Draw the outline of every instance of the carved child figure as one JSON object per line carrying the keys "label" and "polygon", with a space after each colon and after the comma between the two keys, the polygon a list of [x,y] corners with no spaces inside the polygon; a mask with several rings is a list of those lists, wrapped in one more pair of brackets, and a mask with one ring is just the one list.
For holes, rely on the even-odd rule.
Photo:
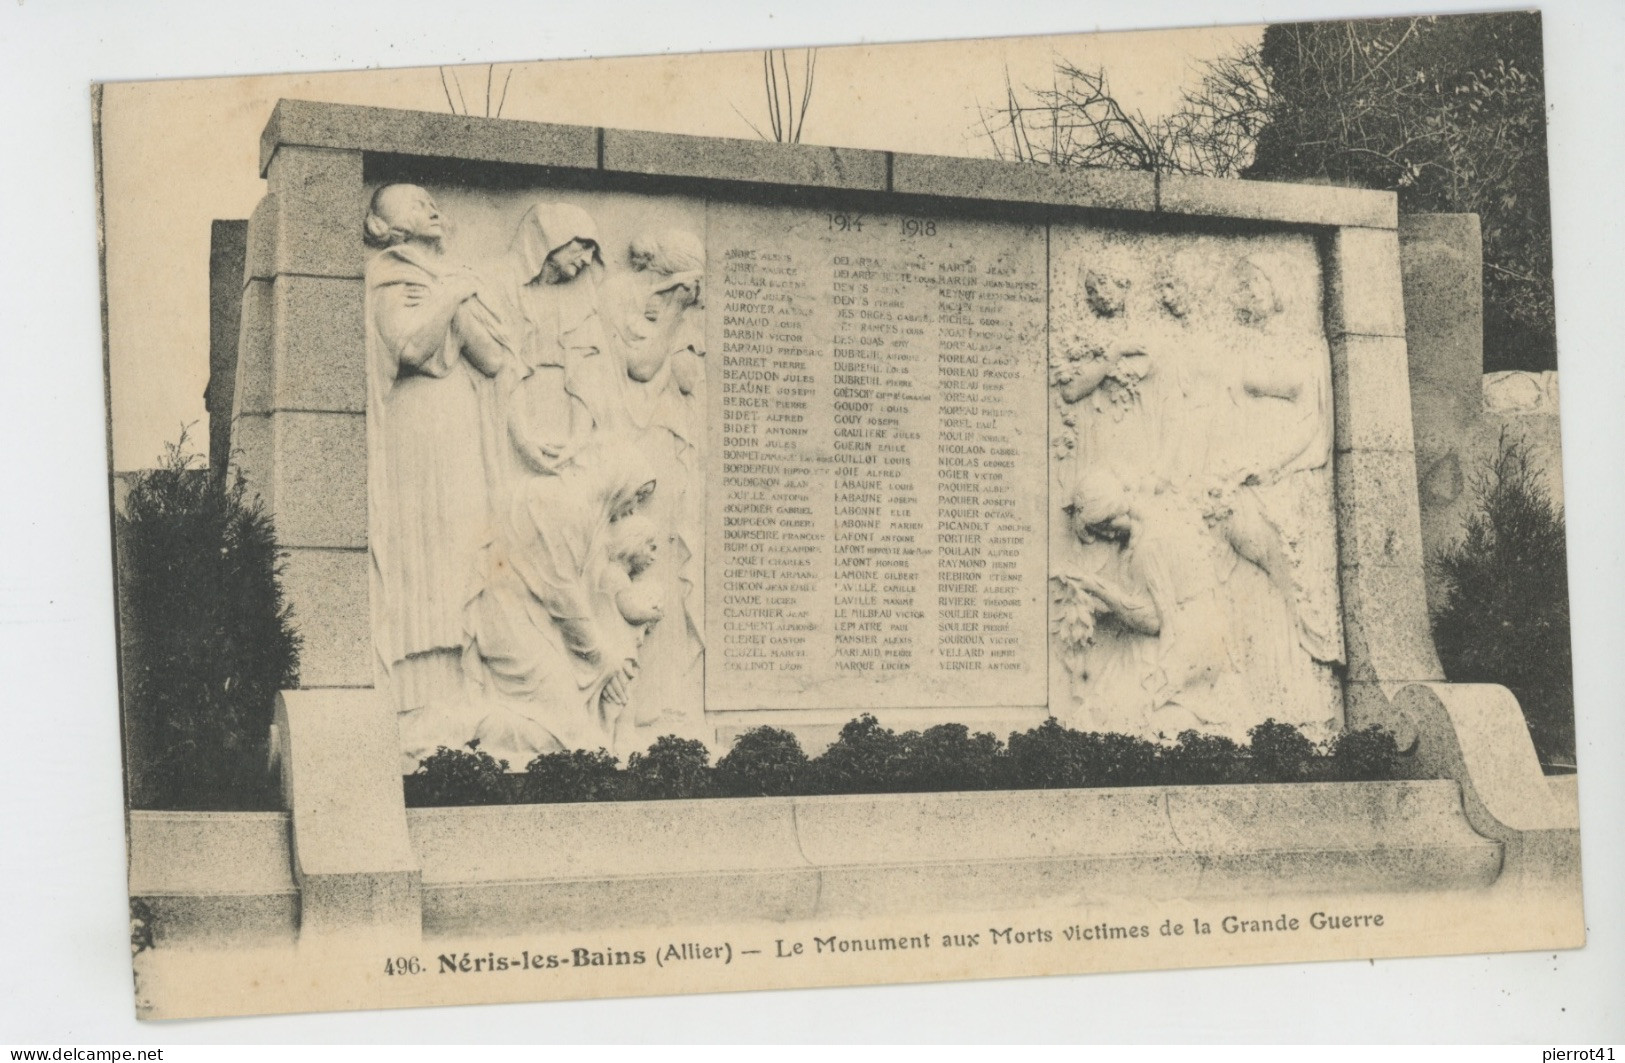
{"label": "carved child figure", "polygon": [[649,575],[657,560],[660,538],[654,522],[642,514],[634,514],[616,522],[614,536],[609,545],[609,564],[602,585],[604,591],[613,597],[618,611],[627,624],[644,629],[639,636],[663,618],[662,589],[659,580]]}

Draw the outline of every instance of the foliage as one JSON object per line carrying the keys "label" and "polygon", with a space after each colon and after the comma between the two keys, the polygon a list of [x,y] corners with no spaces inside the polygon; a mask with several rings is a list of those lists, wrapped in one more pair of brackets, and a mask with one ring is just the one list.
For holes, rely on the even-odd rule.
{"label": "foliage", "polygon": [[1532,738],[1543,764],[1574,764],[1575,742],[1565,532],[1539,471],[1532,463],[1526,442],[1503,433],[1496,459],[1472,480],[1477,509],[1468,520],[1462,541],[1431,559],[1445,589],[1442,604],[1433,617],[1433,635],[1445,673],[1452,682],[1500,684],[1509,688],[1521,704]]}
{"label": "foliage", "polygon": [[270,727],[276,693],[297,683],[300,644],[280,584],[282,560],[271,522],[240,480],[211,476],[187,450],[184,430],[159,467],[133,474],[124,503],[115,519],[122,684],[130,806],[145,809],[244,810],[276,807],[275,781],[268,772]]}
{"label": "foliage", "polygon": [[1050,718],[1038,727],[1023,733],[1013,733],[1009,739],[1010,776],[1018,787],[1053,788],[1148,785],[1160,781],[1157,746],[1148,740],[1123,734],[1075,731]]}
{"label": "foliage", "polygon": [[1322,752],[1295,727],[1270,720],[1252,730],[1250,746],[1189,730],[1167,745],[1124,734],[1075,731],[1051,718],[1029,731],[1011,734],[1008,747],[994,736],[952,723],[898,733],[882,726],[872,714],[864,714],[844,725],[836,741],[820,756],[809,760],[792,732],[770,727],[752,728],[736,738],[733,748],[711,768],[704,744],[671,736],[661,738],[644,754],[632,754],[624,771],[607,751],[546,754],[533,759],[523,775],[503,776],[505,764],[482,753],[442,749],[407,780],[408,805],[854,794],[1271,782],[1380,780],[1400,777],[1400,760],[1392,734],[1375,727],[1339,736]]}
{"label": "foliage", "polygon": [[131,898],[129,903],[131,934],[131,946],[132,958],[154,948],[156,918],[149,904],[143,898]]}
{"label": "foliage", "polygon": [[1485,369],[1555,369],[1550,216],[1540,15],[1532,12],[1274,25],[1264,33],[1260,58],[1269,80],[1268,124],[1259,133],[1255,160],[1242,176],[1278,180],[1317,179],[1398,192],[1402,210],[1413,212],[1467,212],[1479,214],[1484,242]]}
{"label": "foliage", "polygon": [[575,750],[538,755],[528,763],[519,791],[521,800],[530,803],[552,803],[612,800],[620,797],[623,786],[619,760],[602,748],[594,752]]}
{"label": "foliage", "polygon": [[1090,72],[1064,60],[1057,61],[1051,88],[1017,88],[1007,80],[1004,105],[982,112],[982,127],[997,157],[1063,167],[1099,167],[1227,177],[1236,176],[1251,162],[1254,145],[1268,118],[1269,86],[1257,49],[1247,47],[1237,54],[1205,62],[1198,85],[1184,92],[1181,105],[1165,117],[1151,122],[1141,112],[1129,113],[1112,94],[1104,71]]}
{"label": "foliage", "polygon": [[1274,24],[1263,34],[1262,45],[1204,63],[1199,82],[1172,113],[1154,121],[1126,109],[1112,94],[1106,75],[1058,60],[1051,87],[1017,89],[1007,81],[1005,103],[982,114],[982,129],[999,157],[1066,167],[1105,167],[1167,173],[1340,184],[1395,191],[1405,212],[1459,212],[1479,215],[1483,242],[1485,370],[1556,368],[1550,217],[1540,16],[1532,12]]}
{"label": "foliage", "polygon": [[931,727],[922,732],[910,730],[899,736],[896,789],[911,792],[967,791],[991,789],[1002,785],[1007,763],[1002,745],[994,734],[983,732],[972,734],[964,724],[948,723]]}
{"label": "foliage", "polygon": [[1329,775],[1332,781],[1370,781],[1398,778],[1400,771],[1400,755],[1394,735],[1376,724],[1362,729],[1349,729],[1336,736],[1332,741],[1329,757]]}
{"label": "foliage", "polygon": [[790,731],[764,726],[746,731],[737,738],[731,750],[720,759],[715,767],[714,778],[720,793],[729,796],[782,796],[796,793],[809,762],[796,736]]}
{"label": "foliage", "polygon": [[507,779],[508,763],[479,750],[476,740],[470,742],[466,751],[440,746],[435,753],[421,761],[417,770],[406,778],[406,803],[408,807],[485,805],[508,803],[513,791]]}
{"label": "foliage", "polygon": [[1225,736],[1205,734],[1195,730],[1187,730],[1180,733],[1174,745],[1164,748],[1161,753],[1164,777],[1170,781],[1193,785],[1202,784],[1216,784],[1242,781],[1243,752],[1237,743]]}
{"label": "foliage", "polygon": [[826,794],[845,793],[882,793],[897,791],[900,773],[897,769],[902,755],[902,744],[895,732],[881,726],[872,714],[865,713],[843,726],[835,742],[810,765],[805,792]]}
{"label": "foliage", "polygon": [[641,799],[688,799],[708,796],[711,792],[709,753],[704,743],[670,735],[659,738],[644,754],[634,753],[628,758],[627,771],[635,796]]}
{"label": "foliage", "polygon": [[768,131],[764,132],[735,108],[736,112],[760,138],[781,143],[800,143],[807,111],[810,107],[815,81],[817,48],[802,50],[800,70],[793,73],[788,50],[767,50],[762,53],[763,81],[768,121]]}
{"label": "foliage", "polygon": [[1295,727],[1270,718],[1248,730],[1248,752],[1253,782],[1293,782],[1307,778],[1316,753],[1315,745]]}

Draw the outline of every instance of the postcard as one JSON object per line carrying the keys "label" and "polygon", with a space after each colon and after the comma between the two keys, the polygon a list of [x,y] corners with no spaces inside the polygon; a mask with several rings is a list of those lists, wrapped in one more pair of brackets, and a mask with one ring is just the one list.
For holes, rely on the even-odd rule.
{"label": "postcard", "polygon": [[1584,944],[1540,18],[1505,14],[99,85],[96,98],[132,934],[138,1015],[155,1019],[1568,948]]}

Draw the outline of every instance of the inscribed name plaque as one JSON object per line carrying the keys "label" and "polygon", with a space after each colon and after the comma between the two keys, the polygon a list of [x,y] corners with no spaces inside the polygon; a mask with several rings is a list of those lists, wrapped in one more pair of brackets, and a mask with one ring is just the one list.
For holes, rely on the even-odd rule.
{"label": "inscribed name plaque", "polygon": [[1005,223],[712,203],[708,223],[708,444],[711,456],[707,511],[706,704],[709,710],[1036,706],[1047,700],[1043,657],[1031,651],[1045,640],[1046,252],[1043,228]]}

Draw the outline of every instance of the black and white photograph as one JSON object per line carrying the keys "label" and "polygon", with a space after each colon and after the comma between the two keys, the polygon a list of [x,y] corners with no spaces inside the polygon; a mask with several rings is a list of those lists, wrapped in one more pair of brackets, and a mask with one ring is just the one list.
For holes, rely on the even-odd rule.
{"label": "black and white photograph", "polygon": [[1584,506],[1558,368],[1601,355],[1560,341],[1545,13],[1500,10],[1053,34],[501,61],[127,80],[88,84],[107,434],[108,657],[117,686],[97,724],[120,751],[133,1015],[148,1021],[1527,953],[1557,958],[1589,944],[1580,826],[1588,718],[1618,704],[1577,696],[1569,499]]}

